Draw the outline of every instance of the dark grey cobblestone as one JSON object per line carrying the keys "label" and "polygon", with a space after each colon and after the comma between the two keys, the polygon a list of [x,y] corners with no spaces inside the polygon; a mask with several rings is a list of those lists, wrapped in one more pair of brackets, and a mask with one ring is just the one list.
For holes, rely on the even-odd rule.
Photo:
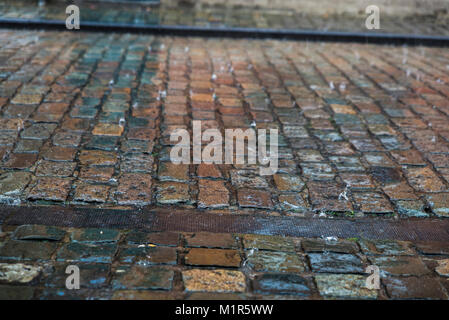
{"label": "dark grey cobblestone", "polygon": [[[136,230],[122,231],[111,229],[80,229],[52,227],[37,225],[24,225],[17,227],[7,227],[0,239],[0,290],[2,299],[39,299],[191,299],[195,298],[212,299],[227,291],[228,299],[267,299],[274,296],[278,299],[317,299],[326,298],[398,299],[407,298],[448,299],[447,288],[444,284],[449,273],[447,269],[449,258],[445,243],[429,242],[405,243],[398,241],[375,243],[361,239],[312,239],[281,237],[263,237],[246,234],[180,233],[165,232],[159,233],[148,233]],[[379,266],[381,273],[381,290],[370,290],[365,287],[366,278],[365,267],[371,264]],[[81,290],[69,290],[65,288],[66,270],[67,265],[78,265],[81,276]],[[229,254],[232,250],[245,258],[238,264],[234,264],[235,257]],[[250,247],[244,248],[239,239],[246,239]],[[369,246],[371,251],[358,251],[358,247],[365,248]],[[180,271],[183,277],[175,276]]]}

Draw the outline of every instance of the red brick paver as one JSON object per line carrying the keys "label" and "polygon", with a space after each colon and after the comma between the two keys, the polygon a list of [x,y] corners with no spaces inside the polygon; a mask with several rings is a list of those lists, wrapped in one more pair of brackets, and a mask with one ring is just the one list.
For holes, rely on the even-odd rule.
{"label": "red brick paver", "polygon": [[[299,215],[313,214],[351,216],[375,214],[382,216],[448,217],[449,167],[449,116],[447,64],[449,56],[444,49],[434,48],[260,40],[237,40],[159,37],[138,35],[92,34],[40,32],[0,31],[0,104],[0,201],[7,203],[72,203],[97,206],[176,206],[223,212]],[[201,120],[202,130],[238,128],[255,130],[275,128],[279,130],[279,170],[274,176],[260,176],[258,164],[174,164],[170,162],[170,133],[178,128],[191,130],[193,120]]]}

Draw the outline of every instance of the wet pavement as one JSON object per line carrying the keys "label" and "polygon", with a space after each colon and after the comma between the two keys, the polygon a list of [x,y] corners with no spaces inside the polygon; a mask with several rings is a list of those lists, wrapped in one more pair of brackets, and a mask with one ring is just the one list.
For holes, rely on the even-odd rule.
{"label": "wet pavement", "polygon": [[[9,228],[0,233],[0,299],[206,299],[236,300],[252,299],[448,299],[449,279],[449,254],[447,243],[376,240],[372,241],[357,238],[345,239],[312,239],[240,234],[155,232],[149,233],[132,230],[59,228],[35,225],[23,225],[16,228]],[[381,286],[379,290],[366,288],[366,267],[374,263],[381,269]],[[70,265],[76,265],[80,271],[80,290],[66,288],[66,268]]]}
{"label": "wet pavement", "polygon": [[[108,34],[68,33],[54,41],[58,33],[3,31],[1,35],[1,83],[0,198],[4,204],[66,204],[109,207],[149,206],[156,207],[177,206],[226,213],[303,216],[308,214],[355,217],[367,215],[406,217],[447,217],[449,213],[448,190],[449,177],[448,80],[446,73],[449,58],[444,49],[432,48],[256,40],[223,40]],[[275,128],[279,129],[279,171],[272,176],[260,176],[258,164],[223,164],[175,165],[170,160],[170,133],[177,128],[192,129],[192,120],[202,120],[202,130],[209,128]]]}
{"label": "wet pavement", "polygon": [[[133,3],[124,6],[121,2],[116,3],[108,1],[84,1],[78,4],[80,8],[81,25],[85,23],[123,24],[139,26],[186,26],[206,28],[237,28],[285,30],[335,31],[348,32],[408,34],[443,36],[449,36],[449,16],[445,10],[438,10],[422,13],[418,10],[413,10],[410,14],[410,8],[403,8],[406,13],[390,12],[389,6],[380,6],[381,18],[381,28],[377,30],[367,30],[365,23],[367,16],[365,9],[367,4],[361,3],[347,4],[358,8],[347,12],[337,12],[332,9],[326,9],[326,4],[316,5],[316,1],[302,1],[295,9],[275,6],[252,6],[213,4],[203,4],[189,5],[185,3],[180,4],[164,1],[157,5]],[[42,5],[43,1],[33,0],[7,0],[0,3],[0,19],[10,19],[52,21],[65,21],[67,16],[65,10],[67,4],[62,1],[52,1]],[[427,4],[419,3],[421,12]]]}
{"label": "wet pavement", "polygon": [[[245,216],[298,219],[318,217],[324,222],[339,219],[347,221],[369,218],[380,220],[446,221],[449,214],[449,77],[449,55],[445,48],[267,40],[246,40],[165,37],[129,34],[0,30],[0,203],[17,208],[111,208],[123,213],[125,209],[138,213],[142,210],[192,212],[198,215]],[[368,240],[360,237],[297,238],[248,234],[189,232],[152,232],[139,229],[73,228],[25,224],[18,226],[0,224],[0,298],[185,299],[303,299],[340,298],[397,299],[407,298],[448,299],[449,256],[447,241]],[[172,164],[170,133],[177,128],[192,130],[192,120],[202,120],[202,129],[215,128],[222,132],[228,128],[279,129],[279,171],[268,177],[259,174],[260,164]],[[72,263],[81,268],[81,290],[65,290],[65,268]],[[368,265],[377,265],[381,271],[381,290],[365,288]]]}

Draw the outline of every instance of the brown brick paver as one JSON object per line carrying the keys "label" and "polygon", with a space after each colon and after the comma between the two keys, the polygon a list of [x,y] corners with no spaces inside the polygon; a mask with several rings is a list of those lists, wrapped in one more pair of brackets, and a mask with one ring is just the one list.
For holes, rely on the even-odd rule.
{"label": "brown brick paver", "polygon": [[[432,242],[377,241],[362,239],[311,239],[247,234],[193,233],[160,232],[152,233],[135,230],[61,228],[37,225],[24,225],[17,227],[8,226],[0,235],[0,294],[3,299],[19,298],[24,299],[192,299],[268,299],[275,296],[279,299],[439,299],[448,299],[447,283],[449,258],[446,243]],[[82,290],[69,290],[65,288],[66,266],[75,262],[80,268]],[[380,290],[370,289],[365,285],[368,274],[364,273],[365,267],[374,262],[380,269]]]}
{"label": "brown brick paver", "polygon": [[[440,236],[442,220],[449,218],[449,55],[445,48],[296,41],[152,36],[133,34],[0,30],[0,203],[6,213],[12,205],[24,207],[10,217],[0,211],[0,299],[72,299],[449,299],[449,251],[447,242],[357,238],[341,239],[327,235],[329,219],[336,219],[358,235],[365,234],[357,223],[362,219],[380,224],[400,219],[413,219],[413,223],[432,223]],[[176,129],[185,129],[192,136],[196,126],[200,120],[202,132],[213,128],[224,136],[225,129],[241,129],[253,134],[262,129],[278,129],[279,140],[269,142],[278,146],[278,169],[271,175],[261,175],[262,161],[216,163],[226,155],[218,139],[203,138],[201,145],[195,137],[178,144],[169,138]],[[271,234],[283,229],[267,221],[291,221],[293,226],[304,216],[323,223],[322,238],[305,238]],[[173,163],[170,158],[175,145],[213,156],[215,163]],[[258,27],[298,27],[295,14],[282,23],[267,10],[255,10],[246,25],[259,21]],[[223,12],[212,6],[199,19],[195,10],[182,21],[191,25],[213,19],[217,25],[237,26],[231,12],[223,22],[213,14]],[[53,216],[61,227],[38,225],[15,225],[34,205],[48,211],[48,215],[31,217],[40,223]],[[127,217],[150,224],[166,213],[162,229],[115,230]],[[81,267],[81,291],[65,289],[65,268],[70,263]],[[366,288],[367,266],[379,266],[381,287],[377,290]],[[0,5],[0,18],[5,14],[22,17],[28,5]],[[99,228],[95,215],[105,210],[114,214],[111,229]],[[172,24],[179,18],[175,9],[166,17],[163,5],[147,15],[159,14],[161,24]],[[170,219],[194,213],[198,217],[201,233],[187,219],[174,228]],[[407,31],[405,17],[403,21],[382,20],[389,30]],[[255,221],[243,229],[252,234],[233,234],[240,226],[232,223],[236,217]],[[425,229],[411,230],[406,239],[428,239]],[[72,228],[71,220],[97,226],[93,228]],[[213,225],[206,217],[221,217],[216,221],[230,221],[229,225]],[[62,207],[72,207],[78,216],[64,220],[69,211]],[[314,28],[313,17],[300,22],[308,28]],[[232,158],[244,157],[247,151],[233,150]],[[119,16],[132,18],[135,12],[128,8]],[[367,232],[382,238],[381,228]],[[105,17],[92,9],[99,21]],[[230,231],[215,234],[211,229]]]}
{"label": "brown brick paver", "polygon": [[[79,205],[100,203],[104,206],[160,206],[173,205],[211,210],[219,209],[229,212],[297,215],[308,214],[401,216],[427,216],[448,217],[448,201],[449,111],[447,102],[449,91],[445,67],[435,61],[447,62],[449,57],[443,49],[384,46],[328,43],[323,44],[268,40],[228,40],[115,35],[83,34],[83,41],[68,32],[58,43],[51,39],[56,33],[46,32],[44,40],[33,43],[34,32],[20,32],[0,31],[2,60],[0,83],[0,122],[0,172],[26,172],[31,178],[13,192],[0,179],[0,200],[75,202]],[[174,164],[170,162],[170,133],[177,128],[192,130],[192,120],[202,120],[202,129],[255,128],[279,128],[279,169],[274,176],[260,176],[258,165],[224,164]],[[109,47],[114,41],[121,47]]]}

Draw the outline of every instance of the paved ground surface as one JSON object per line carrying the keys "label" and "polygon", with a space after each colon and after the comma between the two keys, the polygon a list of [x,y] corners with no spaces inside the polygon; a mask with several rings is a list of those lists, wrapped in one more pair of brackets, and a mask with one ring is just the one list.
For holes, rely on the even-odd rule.
{"label": "paved ground surface", "polygon": [[[368,214],[426,217],[430,216],[445,217],[449,214],[449,147],[447,70],[449,57],[445,49],[269,41],[215,40],[180,38],[157,38],[146,36],[67,33],[2,31],[1,36],[1,131],[0,196],[3,202],[14,204],[42,204],[51,203],[104,206],[166,206],[175,205],[218,212],[302,215],[312,211],[318,214],[357,216]],[[279,128],[279,172],[272,176],[259,176],[259,165],[173,165],[169,158],[171,144],[168,136],[176,128],[191,129],[191,120],[202,120],[202,128],[250,128],[253,121],[257,128]]]}
{"label": "paved ground surface", "polygon": [[[381,7],[381,26],[379,30],[367,30],[365,24],[366,16],[365,9],[366,5],[360,6],[358,12],[335,13],[326,9],[325,5],[315,5],[316,1],[308,1],[305,11],[300,6],[297,10],[272,8],[213,5],[191,6],[182,6],[163,3],[159,6],[151,6],[127,5],[99,2],[84,2],[80,4],[81,27],[83,22],[94,22],[143,25],[186,26],[229,28],[254,28],[289,29],[332,31],[392,33],[407,34],[439,35],[448,36],[449,16],[446,10],[436,10],[430,13],[422,14],[417,10],[412,14],[384,13],[389,9]],[[44,6],[38,6],[38,1],[20,0],[7,0],[0,3],[0,19],[65,20],[67,16],[65,12],[66,4],[62,2],[56,2],[48,3]],[[317,8],[312,10],[310,2]]]}
{"label": "paved ground surface", "polygon": [[[1,30],[0,41],[0,201],[9,206],[63,206],[126,209],[192,210],[196,213],[271,216],[355,219],[363,217],[436,220],[446,219],[449,214],[449,124],[448,81],[449,55],[444,48],[406,47],[283,41],[155,37],[142,35]],[[135,230],[77,229],[22,225],[17,227],[3,225],[0,234],[0,297],[39,298],[264,298],[421,298],[448,299],[448,243],[435,242],[350,239],[314,239],[202,233],[151,233]],[[280,171],[272,176],[259,176],[259,165],[173,165],[169,160],[171,131],[177,128],[192,129],[192,120],[202,120],[203,128],[275,128],[279,129]],[[82,290],[76,292],[64,290],[66,265],[80,265]],[[382,278],[380,291],[365,289],[365,267],[375,264],[380,267]]]}
{"label": "paved ground surface", "polygon": [[[230,299],[393,299],[447,299],[449,287],[449,253],[447,243],[423,242],[413,243],[402,241],[370,241],[359,239],[336,240],[312,239],[233,234],[187,233],[145,233],[131,230],[126,232],[109,229],[65,229],[52,227],[23,225],[0,233],[0,298],[5,299]],[[366,267],[373,264],[381,268],[381,286],[379,290],[366,288]],[[77,265],[80,270],[80,290],[68,290],[65,286],[67,275],[65,271],[68,265]]]}

